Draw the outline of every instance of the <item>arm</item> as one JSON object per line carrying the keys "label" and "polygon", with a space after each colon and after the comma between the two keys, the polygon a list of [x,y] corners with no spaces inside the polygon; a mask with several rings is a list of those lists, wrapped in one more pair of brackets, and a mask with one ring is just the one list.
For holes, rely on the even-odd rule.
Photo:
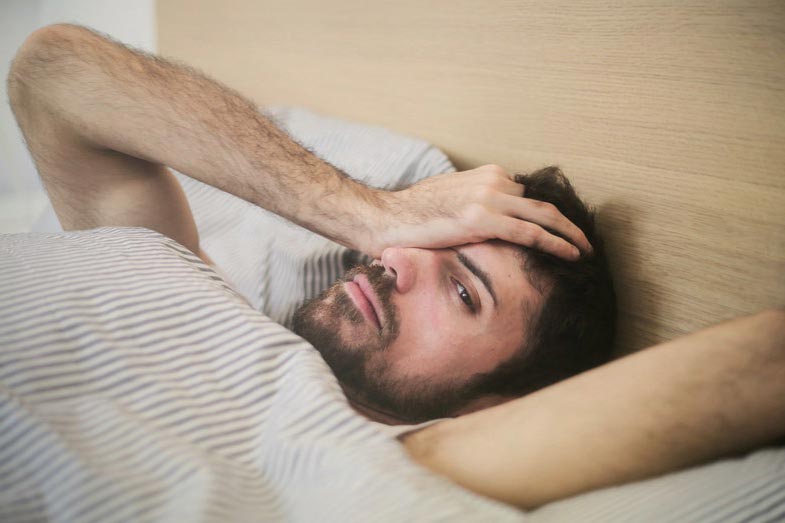
{"label": "arm", "polygon": [[582,233],[551,206],[520,197],[524,189],[499,167],[491,166],[441,178],[394,193],[364,187],[299,145],[260,113],[253,104],[235,92],[186,67],[133,51],[80,26],[56,25],[37,30],[26,41],[14,60],[8,81],[12,107],[64,228],[81,228],[106,224],[146,225],[170,235],[197,253],[198,241],[185,197],[167,166],[244,199],[347,246],[378,257],[387,245],[445,246],[496,237],[543,249],[567,258],[574,257],[572,245],[542,228],[556,229],[585,250],[591,249]]}
{"label": "arm", "polygon": [[406,449],[417,462],[474,491],[523,508],[531,508],[589,490],[655,476],[765,444],[785,434],[785,310],[776,310],[729,321],[620,359],[508,403],[442,423],[402,436]]}

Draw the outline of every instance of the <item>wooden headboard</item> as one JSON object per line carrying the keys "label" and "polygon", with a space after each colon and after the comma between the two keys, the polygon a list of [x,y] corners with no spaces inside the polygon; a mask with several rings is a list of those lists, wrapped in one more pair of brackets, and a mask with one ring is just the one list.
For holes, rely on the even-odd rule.
{"label": "wooden headboard", "polygon": [[264,105],[300,105],[328,115],[380,125],[426,139],[444,150],[460,170],[494,162],[519,173],[552,164],[560,165],[582,195],[597,207],[601,228],[607,238],[620,301],[619,354],[627,353],[731,317],[785,304],[785,2],[748,0],[713,2],[689,0],[636,3],[621,1],[422,1],[372,2],[364,0],[157,0],[159,49],[164,55],[186,61]]}

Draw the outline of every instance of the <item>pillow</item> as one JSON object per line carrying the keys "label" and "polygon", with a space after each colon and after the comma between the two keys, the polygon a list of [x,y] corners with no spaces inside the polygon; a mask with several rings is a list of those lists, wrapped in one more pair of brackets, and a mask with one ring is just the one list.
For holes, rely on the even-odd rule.
{"label": "pillow", "polygon": [[551,503],[527,514],[532,522],[580,521],[584,523],[669,522],[721,523],[759,521],[783,521],[785,517],[785,448],[781,445],[757,450],[748,454],[729,458],[649,479],[594,491]]}

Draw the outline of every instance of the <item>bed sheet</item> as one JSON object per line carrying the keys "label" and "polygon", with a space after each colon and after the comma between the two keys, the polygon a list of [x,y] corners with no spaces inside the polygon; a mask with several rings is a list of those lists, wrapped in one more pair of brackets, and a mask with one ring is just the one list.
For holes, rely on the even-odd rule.
{"label": "bed sheet", "polygon": [[[409,463],[387,429],[359,417],[348,407],[332,375],[312,347],[285,329],[295,306],[317,293],[362,257],[234,197],[177,173],[192,207],[204,248],[217,263],[223,278],[180,245],[149,230],[106,228],[82,232],[1,237],[2,293],[0,324],[2,407],[0,434],[0,486],[0,519],[13,520],[32,513],[53,520],[79,520],[264,519],[456,520],[519,519],[525,514],[472,495]],[[772,520],[785,512],[785,451],[781,446],[638,483],[598,491],[548,505],[525,516],[532,521],[719,521]],[[296,140],[352,175],[379,187],[393,187],[453,168],[443,153],[425,142],[379,128],[321,116],[304,109],[280,107],[269,112]],[[56,219],[50,209],[39,221],[36,230],[57,231]]]}
{"label": "bed sheet", "polygon": [[191,521],[284,521],[519,520],[519,512],[472,494],[409,462],[401,445],[381,427],[352,411],[328,367],[309,344],[252,308],[211,269],[181,245],[153,231],[140,228],[103,228],[56,234],[0,235],[0,383],[0,521]]}

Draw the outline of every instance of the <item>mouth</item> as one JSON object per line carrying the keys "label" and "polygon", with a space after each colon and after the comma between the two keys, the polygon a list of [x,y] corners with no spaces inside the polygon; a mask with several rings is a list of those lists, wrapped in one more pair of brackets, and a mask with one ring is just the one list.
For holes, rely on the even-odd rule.
{"label": "mouth", "polygon": [[377,297],[367,277],[363,274],[358,274],[353,280],[344,284],[346,292],[363,315],[366,321],[379,331],[381,331],[382,325],[381,307]]}

